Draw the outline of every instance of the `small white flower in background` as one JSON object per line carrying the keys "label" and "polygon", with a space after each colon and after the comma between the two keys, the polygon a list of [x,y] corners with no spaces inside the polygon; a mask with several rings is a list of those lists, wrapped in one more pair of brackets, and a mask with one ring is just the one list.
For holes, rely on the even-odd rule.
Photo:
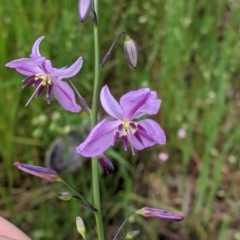
{"label": "small white flower in background", "polygon": [[167,161],[169,157],[170,156],[166,153],[163,152],[159,153],[158,158],[162,161]]}
{"label": "small white flower in background", "polygon": [[184,139],[186,136],[186,130],[183,128],[182,128],[178,130],[177,134],[180,139]]}

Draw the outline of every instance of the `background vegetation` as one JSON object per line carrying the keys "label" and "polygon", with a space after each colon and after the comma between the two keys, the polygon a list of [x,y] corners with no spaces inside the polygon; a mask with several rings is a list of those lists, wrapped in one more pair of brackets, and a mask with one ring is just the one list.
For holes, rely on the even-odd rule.
{"label": "background vegetation", "polygon": [[[115,96],[119,97],[128,90],[136,89],[142,86],[148,86],[157,91],[162,103],[160,112],[155,118],[161,125],[168,137],[167,144],[142,151],[135,157],[122,151],[122,147],[110,150],[109,154],[116,168],[115,174],[100,178],[103,205],[104,221],[107,239],[111,239],[121,223],[131,210],[147,205],[166,209],[181,213],[186,217],[182,223],[175,223],[152,219],[134,218],[128,225],[126,230],[141,229],[140,239],[240,239],[240,193],[239,189],[240,179],[239,149],[240,131],[239,123],[240,109],[240,55],[239,51],[240,43],[240,2],[232,0],[215,1],[203,0],[150,0],[141,2],[137,1],[117,1],[100,0],[100,45],[101,57],[105,54],[118,32],[125,30],[139,45],[139,60],[137,69],[133,70],[128,66],[123,50],[123,38],[119,41],[109,62],[101,71],[102,82],[109,84]],[[27,108],[23,107],[34,89],[21,90],[23,76],[5,67],[6,63],[14,59],[29,56],[33,44],[39,36],[46,36],[41,45],[41,52],[52,60],[55,67],[70,66],[79,55],[84,57],[84,65],[82,71],[73,80],[83,96],[91,103],[93,76],[93,48],[92,23],[90,17],[84,25],[80,23],[78,16],[78,0],[49,1],[12,0],[1,3],[0,12],[2,20],[0,24],[0,64],[1,68],[0,83],[0,103],[1,107],[0,122],[0,214],[13,222],[27,233],[35,240],[41,239],[50,240],[79,239],[75,227],[75,216],[79,215],[85,220],[89,239],[94,239],[94,217],[82,209],[76,201],[64,202],[57,199],[58,191],[63,190],[63,185],[43,182],[39,179],[20,172],[12,166],[15,161],[44,165],[45,152],[56,137],[65,135],[68,129],[73,128],[82,133],[87,131],[85,121],[87,113],[77,115],[64,112],[54,99],[48,106],[43,96],[33,100]],[[90,161],[86,161],[81,167],[73,173],[66,174],[62,177],[72,183],[91,202],[91,178]],[[161,151],[169,154],[169,161],[161,161],[158,156]],[[179,139],[176,132],[182,128],[186,129],[186,138]]]}

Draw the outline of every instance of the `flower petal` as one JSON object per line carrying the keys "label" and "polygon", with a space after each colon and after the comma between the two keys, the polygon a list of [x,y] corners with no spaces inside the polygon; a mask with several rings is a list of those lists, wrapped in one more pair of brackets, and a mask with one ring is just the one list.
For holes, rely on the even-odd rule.
{"label": "flower petal", "polygon": [[162,145],[166,143],[166,137],[164,132],[161,128],[158,123],[150,119],[146,119],[138,122],[138,126],[139,125],[146,130],[144,132],[140,129],[137,130],[137,132],[140,136],[142,141],[142,143],[133,135],[128,139],[131,143],[135,149],[141,150],[144,148],[152,146],[156,144],[160,144]]}
{"label": "flower petal", "polygon": [[76,150],[78,153],[86,157],[95,157],[100,155],[113,144],[114,136],[114,132],[117,128],[120,123],[120,121],[119,120],[113,121],[109,121],[105,119],[104,120],[97,124],[91,131],[89,135],[86,140],[77,147]]}
{"label": "flower petal", "polygon": [[16,70],[17,71],[22,74],[25,75],[29,76],[34,75],[38,73],[42,73],[42,71],[41,69],[32,59],[28,58],[19,58],[21,59],[14,60],[6,64],[5,66],[11,68],[15,68]]}
{"label": "flower petal", "polygon": [[35,42],[32,48],[32,52],[30,56],[31,58],[34,57],[32,58],[37,57],[42,57],[39,51],[39,46],[41,42],[44,38],[46,36],[41,36],[43,37],[39,37]]}
{"label": "flower petal", "polygon": [[62,107],[67,110],[73,112],[80,112],[81,108],[76,102],[74,92],[67,83],[57,79],[51,78],[51,79],[53,83],[53,87],[52,89],[55,96],[55,97]]}
{"label": "flower petal", "polygon": [[124,112],[124,119],[128,120],[132,120],[133,119],[138,118],[146,114],[152,115],[157,113],[160,107],[161,100],[157,99],[157,95],[155,91],[150,91],[150,89],[148,88],[142,88],[140,89],[135,91],[131,91],[122,96],[120,100],[120,104]]}
{"label": "flower petal", "polygon": [[117,101],[114,98],[110,92],[108,86],[106,85],[102,88],[100,96],[101,103],[106,112],[113,117],[117,119],[122,120],[123,118],[123,111],[121,107]]}
{"label": "flower petal", "polygon": [[83,62],[83,61],[82,57],[80,57],[74,62],[76,63],[74,63],[68,68],[63,68],[59,69],[53,68],[51,72],[51,75],[60,77],[61,78],[69,78],[75,76],[80,70],[82,66]]}

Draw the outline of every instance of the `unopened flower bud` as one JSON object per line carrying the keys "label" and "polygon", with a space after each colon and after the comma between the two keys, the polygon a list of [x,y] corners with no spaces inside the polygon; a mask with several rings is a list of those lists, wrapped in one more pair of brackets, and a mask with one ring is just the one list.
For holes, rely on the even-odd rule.
{"label": "unopened flower bud", "polygon": [[83,221],[81,217],[77,216],[76,219],[76,224],[78,233],[85,239],[86,239],[85,235],[86,229]]}
{"label": "unopened flower bud", "polygon": [[103,67],[109,59],[110,57],[110,52],[106,52],[108,53],[103,57],[101,61],[100,66]]}
{"label": "unopened flower bud", "polygon": [[145,217],[151,217],[156,218],[167,219],[176,221],[180,221],[184,219],[184,217],[178,214],[172,213],[168,211],[160,209],[148,207],[144,207],[134,212]]}
{"label": "unopened flower bud", "polygon": [[136,68],[137,64],[138,51],[136,42],[127,35],[124,43],[124,50],[128,60],[129,64],[134,68]]}
{"label": "unopened flower bud", "polygon": [[128,232],[125,238],[125,240],[127,240],[135,238],[140,232],[140,230],[135,230]]}
{"label": "unopened flower bud", "polygon": [[104,173],[109,174],[113,172],[114,171],[114,167],[112,163],[109,159],[105,154],[100,154],[102,155],[98,156],[98,163],[100,167],[103,171]]}
{"label": "unopened flower bud", "polygon": [[38,166],[27,164],[16,162],[14,164],[15,168],[16,167],[20,170],[21,170],[27,173],[31,174],[49,181],[61,181],[61,179],[58,175],[56,171],[46,168]]}
{"label": "unopened flower bud", "polygon": [[84,22],[89,14],[92,4],[92,0],[80,0],[79,3],[79,13],[81,22]]}
{"label": "unopened flower bud", "polygon": [[73,196],[72,195],[70,192],[66,191],[61,191],[63,192],[59,192],[58,198],[62,200],[67,201],[71,200]]}

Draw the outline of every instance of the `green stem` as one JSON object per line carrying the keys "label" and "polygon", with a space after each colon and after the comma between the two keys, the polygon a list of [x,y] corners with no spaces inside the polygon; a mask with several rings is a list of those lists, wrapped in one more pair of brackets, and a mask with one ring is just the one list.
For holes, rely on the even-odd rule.
{"label": "green stem", "polygon": [[[98,104],[100,83],[100,65],[99,46],[99,42],[98,25],[94,24],[94,57],[95,61],[94,72],[94,83],[93,90],[92,107],[91,116],[90,114],[91,120],[91,126],[92,128],[96,125],[97,121]],[[102,218],[101,209],[100,192],[98,175],[98,161],[96,157],[92,159],[92,181],[93,195],[94,207],[99,211],[95,213],[96,224],[97,226],[98,240],[103,240],[105,239],[104,234]],[[94,0],[94,8],[97,18],[98,18],[98,0]],[[99,19],[97,19],[97,23],[98,21]]]}
{"label": "green stem", "polygon": [[76,193],[74,194],[77,194],[76,198],[78,198],[83,206],[87,209],[93,212],[97,212],[97,208],[96,210],[88,201],[84,199],[80,193],[69,184],[62,179],[60,181],[73,191]]}
{"label": "green stem", "polygon": [[116,240],[121,232],[122,229],[129,219],[136,211],[132,211],[127,217],[122,224],[115,235],[113,239],[114,240]]}

